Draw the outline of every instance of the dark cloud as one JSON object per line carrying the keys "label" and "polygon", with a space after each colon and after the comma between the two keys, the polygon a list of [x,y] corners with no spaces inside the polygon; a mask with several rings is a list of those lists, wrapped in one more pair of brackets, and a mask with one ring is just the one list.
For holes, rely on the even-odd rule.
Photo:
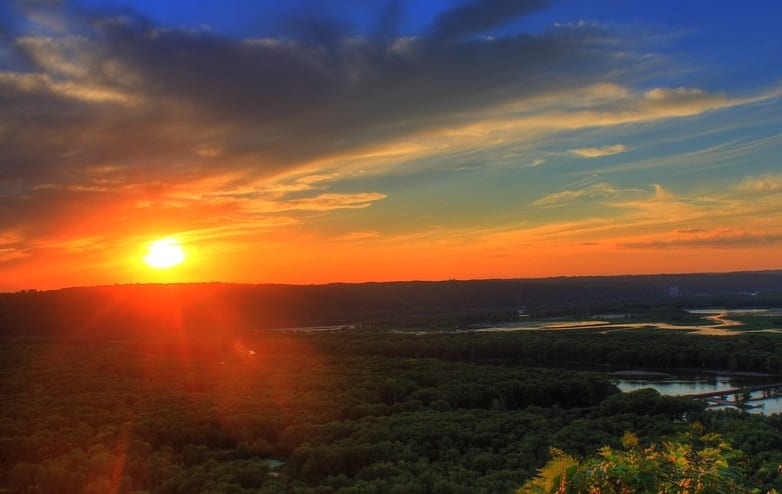
{"label": "dark cloud", "polygon": [[385,4],[381,11],[373,32],[374,36],[381,39],[387,39],[396,37],[402,22],[404,14],[404,10],[401,2],[397,0],[391,0]]}
{"label": "dark cloud", "polygon": [[461,38],[478,34],[503,25],[514,19],[547,7],[551,4],[551,0],[475,0],[443,13],[434,22],[432,32],[433,40],[442,41]]}
{"label": "dark cloud", "polygon": [[339,19],[330,17],[325,14],[321,16],[314,16],[310,13],[302,13],[288,17],[285,23],[288,31],[298,41],[322,47],[326,50],[331,51],[338,49],[342,39],[352,34],[352,29],[350,24]]}
{"label": "dark cloud", "polygon": [[[492,40],[467,37],[546,5],[546,1],[487,1],[460,6],[439,16],[428,36],[400,38],[394,34],[401,10],[394,2],[380,15],[375,35],[359,36],[338,21],[303,20],[289,38],[235,39],[208,31],[161,28],[142,16],[126,11],[99,12],[78,10],[60,3],[38,2],[26,6],[53,26],[47,35],[15,36],[2,44],[25,60],[25,70],[7,67],[0,74],[0,195],[56,200],[57,196],[43,196],[37,185],[95,185],[91,169],[111,167],[118,185],[154,183],[164,187],[212,174],[236,171],[255,176],[268,176],[297,168],[313,160],[391,143],[422,130],[470,123],[473,115],[501,104],[580,87],[618,73],[610,34],[587,26],[533,35],[509,35]],[[12,207],[0,211],[0,229],[13,218]]]}

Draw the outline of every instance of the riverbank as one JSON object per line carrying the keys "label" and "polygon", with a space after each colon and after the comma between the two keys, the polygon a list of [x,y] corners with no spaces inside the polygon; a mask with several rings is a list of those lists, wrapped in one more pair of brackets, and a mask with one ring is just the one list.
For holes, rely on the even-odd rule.
{"label": "riverbank", "polygon": [[587,330],[599,330],[603,333],[614,331],[642,329],[653,329],[679,331],[684,331],[699,335],[710,336],[733,336],[748,333],[782,333],[782,328],[770,328],[747,330],[737,329],[744,326],[743,322],[730,317],[735,311],[695,310],[691,313],[702,315],[702,319],[712,324],[676,324],[669,322],[652,321],[626,322],[597,320],[555,321],[525,322],[521,323],[510,323],[485,327],[479,327],[455,330],[455,332],[468,332],[475,333],[498,332],[536,331]]}

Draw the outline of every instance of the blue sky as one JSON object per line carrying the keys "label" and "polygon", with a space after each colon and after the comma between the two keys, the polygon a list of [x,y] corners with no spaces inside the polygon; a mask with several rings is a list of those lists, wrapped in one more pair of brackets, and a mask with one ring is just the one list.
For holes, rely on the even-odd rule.
{"label": "blue sky", "polygon": [[[782,240],[782,76],[779,2],[492,0],[414,2],[330,1],[17,1],[0,5],[0,271],[8,289],[139,280],[320,282],[773,269],[781,267],[776,253]],[[173,235],[189,250],[188,263],[164,276],[137,266],[145,244]]]}

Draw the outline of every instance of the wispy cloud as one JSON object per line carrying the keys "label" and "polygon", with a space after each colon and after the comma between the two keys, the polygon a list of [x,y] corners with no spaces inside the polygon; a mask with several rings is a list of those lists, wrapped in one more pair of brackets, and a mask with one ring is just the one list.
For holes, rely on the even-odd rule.
{"label": "wispy cloud", "polygon": [[569,153],[586,158],[594,158],[613,155],[625,152],[627,148],[621,144],[616,144],[614,145],[606,145],[598,147],[583,148],[573,149],[569,150]]}
{"label": "wispy cloud", "polygon": [[[645,170],[679,169],[684,168],[693,172],[709,173],[710,170],[732,167],[739,163],[757,159],[757,154],[775,156],[775,152],[782,144],[782,135],[774,134],[767,136],[752,136],[744,138],[739,138],[729,132],[726,138],[717,143],[682,152],[668,142],[660,142],[655,139],[650,146],[656,151],[651,157],[647,156],[637,160],[628,159],[619,164],[614,164],[589,170],[590,173],[632,173]],[[676,139],[676,143],[697,138],[699,133],[688,134],[689,128]],[[726,131],[723,125],[718,125],[716,134],[724,134]],[[751,119],[742,124],[751,125]],[[772,100],[772,93],[765,93]],[[712,133],[716,130],[711,128]],[[731,123],[730,127],[736,124]]]}
{"label": "wispy cloud", "polygon": [[658,184],[642,189],[621,189],[606,183],[600,183],[547,195],[536,201],[538,206],[549,207],[572,205],[582,201],[595,200],[602,208],[585,215],[583,206],[556,209],[562,214],[555,219],[514,228],[504,228],[482,233],[494,245],[534,242],[549,245],[573,245],[599,241],[602,245],[609,244],[628,249],[689,247],[694,248],[719,247],[732,248],[769,246],[778,242],[782,235],[782,194],[748,195],[739,189],[739,185],[729,186],[706,198],[694,192],[678,194]]}
{"label": "wispy cloud", "polygon": [[372,193],[340,194],[332,193],[322,194],[314,197],[277,202],[273,206],[279,211],[295,210],[306,211],[328,211],[336,209],[359,209],[369,207],[372,203],[387,198],[385,194],[374,192]]}
{"label": "wispy cloud", "polygon": [[619,189],[608,183],[596,183],[583,188],[571,190],[565,190],[548,194],[536,200],[531,204],[534,206],[544,206],[548,207],[561,206],[568,204],[581,199],[605,199],[628,193],[633,191]]}
{"label": "wispy cloud", "polygon": [[340,236],[334,239],[338,241],[349,242],[353,242],[366,240],[375,239],[380,237],[380,232],[372,230],[374,231],[367,231],[351,232],[347,234]]}
{"label": "wispy cloud", "polygon": [[757,194],[772,194],[782,192],[782,174],[766,174],[761,176],[753,176],[745,177],[742,182],[737,185],[737,190],[744,193]]}
{"label": "wispy cloud", "polygon": [[748,247],[782,243],[782,234],[772,234],[726,228],[722,228],[707,232],[698,232],[694,234],[687,234],[683,235],[675,232],[674,236],[666,238],[633,242],[619,242],[618,247],[632,249],[663,249],[686,248],[725,248]]}

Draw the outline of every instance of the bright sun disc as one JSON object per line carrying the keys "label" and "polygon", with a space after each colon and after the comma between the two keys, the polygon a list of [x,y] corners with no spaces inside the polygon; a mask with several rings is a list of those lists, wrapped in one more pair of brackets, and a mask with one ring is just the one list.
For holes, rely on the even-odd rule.
{"label": "bright sun disc", "polygon": [[166,269],[177,265],[181,263],[185,260],[185,255],[182,247],[175,239],[167,238],[153,242],[149,247],[149,251],[143,260],[151,267],[157,269]]}

